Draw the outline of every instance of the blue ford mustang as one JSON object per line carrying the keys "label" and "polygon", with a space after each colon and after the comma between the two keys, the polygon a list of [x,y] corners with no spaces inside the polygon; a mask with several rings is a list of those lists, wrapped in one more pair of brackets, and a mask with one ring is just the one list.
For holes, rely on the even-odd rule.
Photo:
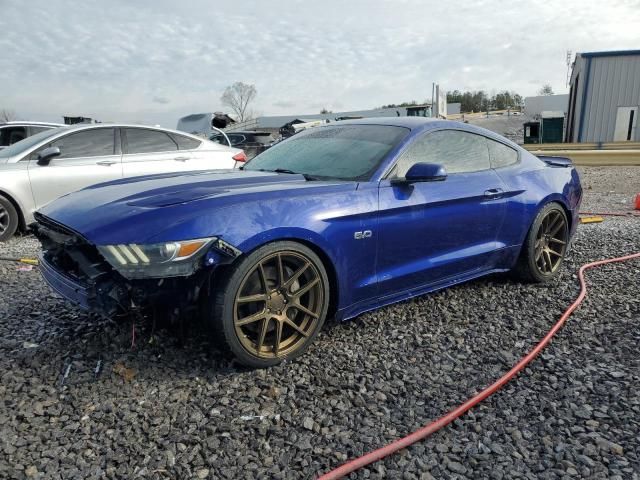
{"label": "blue ford mustang", "polygon": [[309,346],[329,314],[342,321],[375,308],[491,273],[513,270],[529,281],[547,281],[557,275],[575,229],[582,191],[577,173],[568,159],[536,157],[506,139],[486,130],[460,123],[414,118],[381,118],[340,122],[304,131],[257,156],[240,170],[153,175],[104,183],[62,197],[37,213],[36,234],[42,243],[41,270],[46,281],[63,296],[87,309],[110,315],[123,311],[171,312],[186,316],[201,315],[211,324],[216,341],[246,365],[262,368],[299,355]]}

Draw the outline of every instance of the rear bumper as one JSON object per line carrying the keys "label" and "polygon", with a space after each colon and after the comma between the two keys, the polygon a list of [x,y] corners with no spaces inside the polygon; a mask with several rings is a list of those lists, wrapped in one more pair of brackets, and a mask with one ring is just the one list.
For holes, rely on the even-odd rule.
{"label": "rear bumper", "polygon": [[44,255],[40,254],[39,261],[40,271],[43,278],[51,287],[55,291],[66,299],[76,304],[86,310],[91,310],[94,304],[95,296],[92,288],[82,284],[55,269],[55,267],[45,259]]}

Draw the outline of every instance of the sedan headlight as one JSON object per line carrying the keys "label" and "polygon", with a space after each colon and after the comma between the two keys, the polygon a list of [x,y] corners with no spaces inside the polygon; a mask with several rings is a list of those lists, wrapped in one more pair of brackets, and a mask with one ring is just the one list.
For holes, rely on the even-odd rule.
{"label": "sedan headlight", "polygon": [[99,251],[111,265],[115,269],[126,278],[132,279],[180,276],[187,276],[191,274],[197,269],[200,258],[207,250],[207,246],[211,245],[217,238],[208,238],[143,245],[137,244],[125,244],[98,246]]}

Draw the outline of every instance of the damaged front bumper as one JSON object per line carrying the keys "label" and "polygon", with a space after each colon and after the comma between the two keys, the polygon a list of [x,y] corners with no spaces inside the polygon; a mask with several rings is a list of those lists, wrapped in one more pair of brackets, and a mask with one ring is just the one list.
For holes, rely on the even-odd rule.
{"label": "damaged front bumper", "polygon": [[242,252],[217,239],[211,243],[207,252],[197,259],[197,264],[188,275],[182,276],[155,278],[127,278],[111,265],[99,249],[80,235],[42,215],[36,214],[37,223],[34,228],[34,233],[43,245],[43,251],[40,256],[40,271],[46,282],[60,295],[84,309],[110,317],[120,313],[147,308],[166,308],[172,311],[183,311],[196,307],[203,287],[208,286],[213,273],[218,266],[232,262]]}
{"label": "damaged front bumper", "polygon": [[60,295],[76,304],[85,310],[93,310],[95,307],[95,291],[89,286],[81,283],[57,271],[53,265],[49,262],[44,254],[39,255],[39,264],[41,275],[51,288]]}

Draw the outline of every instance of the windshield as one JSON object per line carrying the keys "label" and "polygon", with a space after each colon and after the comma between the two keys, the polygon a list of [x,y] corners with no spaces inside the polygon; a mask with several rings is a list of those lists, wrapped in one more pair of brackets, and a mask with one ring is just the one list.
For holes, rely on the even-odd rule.
{"label": "windshield", "polygon": [[245,165],[244,170],[254,170],[273,171],[277,170],[304,174],[312,178],[348,180],[368,180],[392,148],[396,145],[409,133],[409,129],[395,126],[373,125],[337,125],[312,128],[302,132],[289,139],[274,146],[257,156]]}
{"label": "windshield", "polygon": [[0,150],[0,158],[6,158],[18,155],[48,138],[58,134],[62,131],[60,128],[52,128],[28,137],[20,141],[19,141],[4,149]]}

